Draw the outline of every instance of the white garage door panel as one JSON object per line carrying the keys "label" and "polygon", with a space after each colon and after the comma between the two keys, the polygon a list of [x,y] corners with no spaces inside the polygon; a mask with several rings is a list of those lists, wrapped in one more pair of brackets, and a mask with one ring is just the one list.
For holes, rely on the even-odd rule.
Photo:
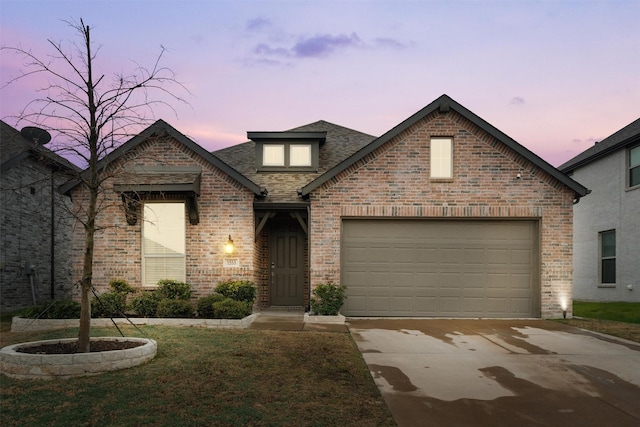
{"label": "white garage door panel", "polygon": [[347,299],[342,311],[348,316],[427,316],[450,317],[539,317],[539,298],[537,221],[468,221],[446,220],[362,220],[343,220],[342,249],[342,283],[347,286]]}

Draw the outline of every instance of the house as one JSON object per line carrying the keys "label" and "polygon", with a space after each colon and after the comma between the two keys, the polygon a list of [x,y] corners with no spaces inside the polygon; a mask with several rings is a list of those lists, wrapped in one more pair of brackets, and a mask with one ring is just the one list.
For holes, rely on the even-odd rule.
{"label": "house", "polygon": [[[120,276],[135,285],[152,288],[159,278],[174,278],[191,282],[198,296],[212,292],[217,282],[231,278],[251,280],[258,285],[257,310],[268,307],[308,307],[313,286],[333,281],[347,286],[347,299],[341,313],[352,316],[541,317],[560,317],[565,309],[571,316],[572,268],[572,206],[587,190],[445,94],[378,138],[323,121],[285,131],[249,131],[248,142],[211,153],[160,120],[118,148],[100,164],[109,177],[100,224],[106,227],[97,238],[93,276],[95,284],[104,291],[109,280]],[[74,277],[81,275],[81,244],[74,246]],[[81,187],[70,189],[78,207],[84,202]],[[73,241],[82,243],[82,235],[76,235]]]}
{"label": "house", "polygon": [[578,155],[558,168],[591,189],[589,197],[574,206],[574,298],[579,300],[640,302],[640,194],[640,119],[638,119]]}
{"label": "house", "polygon": [[[38,133],[48,139],[40,142],[28,139],[7,123],[0,120],[0,311],[6,313],[61,297],[68,292],[71,285],[71,218],[63,205],[69,202],[69,198],[57,192],[57,187],[69,179],[69,173],[79,172],[78,168],[42,145],[50,139],[49,134]],[[35,128],[27,127],[25,133],[28,137],[30,130],[34,136],[39,131]]]}

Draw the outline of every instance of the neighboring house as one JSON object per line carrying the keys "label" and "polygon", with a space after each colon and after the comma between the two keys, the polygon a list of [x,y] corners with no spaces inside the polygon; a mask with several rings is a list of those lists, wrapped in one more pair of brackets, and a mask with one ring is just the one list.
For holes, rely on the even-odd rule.
{"label": "neighboring house", "polygon": [[4,313],[61,297],[71,289],[71,231],[72,221],[68,212],[62,205],[70,199],[56,191],[57,187],[69,179],[69,172],[79,172],[78,168],[37,142],[26,139],[20,132],[0,120],[0,310]]}
{"label": "neighboring house", "polygon": [[[257,309],[272,307],[308,307],[313,286],[333,281],[347,286],[347,299],[341,313],[352,316],[539,317],[560,317],[565,308],[571,316],[572,280],[572,204],[588,191],[583,187],[447,96],[442,96],[379,138],[322,121],[284,132],[248,132],[249,142],[210,153],[161,120],[116,149],[100,166],[110,177],[100,225],[111,225],[97,236],[93,278],[98,289],[106,291],[108,280],[120,276],[134,285],[152,288],[160,277],[189,281],[199,296],[212,292],[217,282],[231,278],[252,280],[258,287]],[[74,276],[78,280],[82,264],[82,235],[75,235]],[[83,205],[81,187],[71,189],[76,206]],[[233,252],[224,251],[228,241],[233,240]]]}
{"label": "neighboring house", "polygon": [[583,300],[640,302],[640,118],[580,154],[558,168],[592,190],[590,196],[574,206],[574,299]]}

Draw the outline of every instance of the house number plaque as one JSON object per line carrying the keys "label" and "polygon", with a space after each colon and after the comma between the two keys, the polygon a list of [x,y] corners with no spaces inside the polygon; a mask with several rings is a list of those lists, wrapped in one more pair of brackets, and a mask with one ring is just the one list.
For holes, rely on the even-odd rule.
{"label": "house number plaque", "polygon": [[226,268],[235,268],[240,267],[239,259],[237,258],[225,258],[223,261],[223,267]]}

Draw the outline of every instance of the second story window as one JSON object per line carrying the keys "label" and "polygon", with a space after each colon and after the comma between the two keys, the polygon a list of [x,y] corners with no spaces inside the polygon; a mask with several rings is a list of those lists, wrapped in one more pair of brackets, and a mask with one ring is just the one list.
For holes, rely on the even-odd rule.
{"label": "second story window", "polygon": [[326,132],[300,132],[291,131],[287,132],[248,132],[248,137],[256,143],[256,170],[263,172],[314,172],[318,170],[319,158],[319,146],[325,142]]}
{"label": "second story window", "polygon": [[632,187],[640,185],[640,144],[639,146],[634,147],[629,150],[629,187]]}
{"label": "second story window", "polygon": [[453,143],[452,138],[444,137],[432,137],[430,143],[430,174],[431,178],[440,179],[446,179],[453,178]]}

